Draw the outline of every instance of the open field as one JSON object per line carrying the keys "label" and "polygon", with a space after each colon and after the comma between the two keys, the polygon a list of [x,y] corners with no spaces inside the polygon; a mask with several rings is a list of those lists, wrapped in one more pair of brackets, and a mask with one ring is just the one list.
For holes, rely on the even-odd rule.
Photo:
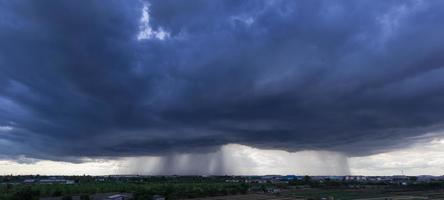
{"label": "open field", "polygon": [[395,191],[373,190],[354,190],[324,189],[310,189],[302,190],[299,189],[295,190],[285,190],[278,194],[271,194],[251,193],[244,195],[221,196],[217,197],[198,198],[194,198],[194,200],[291,200],[314,199],[321,199],[364,200],[409,200],[432,199],[444,199],[444,190],[422,191]]}
{"label": "open field", "polygon": [[[362,190],[358,191],[354,190],[341,190],[310,189],[306,190],[287,190],[283,191],[279,194],[252,193],[241,195],[233,195],[198,198],[189,198],[183,200],[302,200],[311,199],[315,200],[322,199],[362,200],[410,200],[433,199],[444,199],[444,191],[402,191],[392,192],[369,190]],[[91,199],[101,200],[113,193],[102,193],[100,194],[91,195]],[[40,200],[61,200],[61,197],[50,197],[48,198],[40,198]],[[79,196],[73,196],[73,200],[79,199]]]}
{"label": "open field", "polygon": [[292,197],[276,195],[262,194],[245,194],[247,195],[242,195],[224,196],[216,197],[200,198],[196,198],[192,200],[254,200],[281,200],[300,199],[306,199],[302,197]]}
{"label": "open field", "polygon": [[[308,176],[290,181],[282,177],[271,178],[267,176],[261,177],[241,177],[219,176],[210,177],[194,176],[131,176],[99,177],[83,176],[61,177],[23,177],[5,176],[0,184],[0,200],[49,200],[86,199],[101,199],[113,194],[127,194],[137,200],[149,200],[156,196],[164,197],[169,200],[180,199],[209,200],[244,200],[255,199],[262,200],[269,199],[274,200],[307,199],[317,200],[322,199],[331,200],[329,199],[388,200],[439,199],[444,199],[444,182],[440,179],[427,182],[419,182],[413,178],[406,178],[401,182],[393,181],[389,182],[383,181],[377,183],[370,181],[347,181],[343,178],[334,180],[329,177],[322,179],[312,179]],[[45,181],[50,179],[52,183]]]}

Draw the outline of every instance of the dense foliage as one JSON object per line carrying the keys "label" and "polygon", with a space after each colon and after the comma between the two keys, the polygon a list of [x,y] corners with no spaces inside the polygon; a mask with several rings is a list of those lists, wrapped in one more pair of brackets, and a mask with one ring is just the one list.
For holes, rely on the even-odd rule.
{"label": "dense foliage", "polygon": [[164,196],[169,200],[203,197],[252,193],[267,193],[276,195],[280,195],[280,191],[289,190],[293,191],[296,196],[314,197],[325,196],[330,196],[346,198],[353,198],[364,195],[363,191],[368,191],[367,196],[372,197],[381,193],[405,191],[421,191],[440,190],[444,189],[444,181],[440,180],[432,180],[428,182],[421,182],[414,178],[405,179],[409,184],[402,184],[400,182],[347,181],[344,179],[335,179],[325,178],[321,180],[307,176],[296,179],[282,181],[278,181],[256,177],[230,177],[226,176],[214,177],[190,176],[162,176],[148,177],[142,176],[128,177],[124,176],[112,177],[73,176],[67,177],[55,177],[74,180],[75,184],[39,184],[37,183],[25,184],[26,180],[34,179],[38,180],[51,178],[50,177],[28,176],[0,176],[0,200],[36,200],[40,197],[58,197],[65,200],[70,200],[74,196],[80,196],[80,200],[89,200],[91,194],[110,193],[129,193],[133,194],[136,200],[143,200],[152,199],[153,196],[158,195]]}
{"label": "dense foliage", "polygon": [[81,195],[81,199],[88,200],[88,194],[116,192],[127,193],[134,193],[136,199],[148,199],[155,195],[161,195],[167,197],[168,199],[189,198],[212,196],[234,194],[245,194],[248,189],[247,185],[238,183],[208,182],[204,183],[200,182],[164,183],[160,182],[158,183],[144,182],[140,183],[132,182],[93,182],[89,183],[82,183],[70,185],[59,184],[45,185],[42,184],[26,185],[21,184],[17,185],[6,184],[1,186],[0,191],[0,200],[15,200],[30,199],[28,200],[38,199],[38,197],[60,197],[67,200],[73,195]]}

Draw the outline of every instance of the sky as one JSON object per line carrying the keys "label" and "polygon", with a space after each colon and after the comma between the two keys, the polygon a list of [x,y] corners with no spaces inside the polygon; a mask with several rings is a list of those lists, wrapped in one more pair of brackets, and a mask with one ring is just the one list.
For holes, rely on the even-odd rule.
{"label": "sky", "polygon": [[443,175],[444,151],[444,56],[444,23],[444,2],[413,0],[393,1],[285,0],[255,1],[158,0],[102,1],[16,1],[0,0],[0,174],[292,174],[331,175],[356,174],[370,175],[413,174]]}

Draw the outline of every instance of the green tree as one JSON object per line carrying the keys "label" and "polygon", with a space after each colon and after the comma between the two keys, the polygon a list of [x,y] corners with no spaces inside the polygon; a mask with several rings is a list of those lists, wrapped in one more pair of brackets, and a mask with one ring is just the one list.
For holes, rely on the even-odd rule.
{"label": "green tree", "polygon": [[305,178],[303,180],[305,184],[306,184],[310,183],[312,179],[311,178],[311,177],[307,175],[303,177]]}
{"label": "green tree", "polygon": [[90,199],[89,195],[85,194],[81,194],[83,195],[80,195],[80,200],[90,200]]}
{"label": "green tree", "polygon": [[13,200],[37,200],[39,197],[39,192],[37,191],[32,190],[30,187],[25,187],[27,188],[23,188],[13,194],[11,198]]}
{"label": "green tree", "polygon": [[62,200],[72,200],[72,196],[63,196]]}

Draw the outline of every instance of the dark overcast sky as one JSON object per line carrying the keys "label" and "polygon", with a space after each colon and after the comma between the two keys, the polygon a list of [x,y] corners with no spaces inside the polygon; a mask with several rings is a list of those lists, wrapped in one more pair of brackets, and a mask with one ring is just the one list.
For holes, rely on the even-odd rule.
{"label": "dark overcast sky", "polygon": [[[209,152],[224,144],[237,143],[262,148],[294,151],[307,149],[338,151],[350,156],[367,155],[400,147],[413,142],[424,133],[441,130],[444,117],[444,1],[317,1],[253,1],[162,0],[145,2],[137,1],[52,1],[0,0],[0,156],[8,158],[23,155],[34,158],[58,160],[81,157],[159,155],[174,152]],[[141,20],[145,5],[149,19]],[[143,30],[151,32],[142,39],[138,38]],[[164,33],[166,38],[160,39],[159,33]]]}

